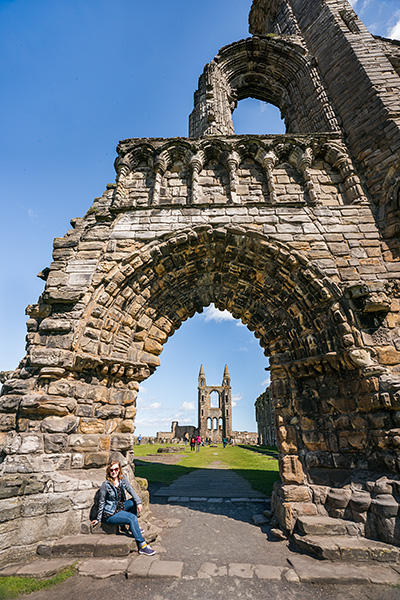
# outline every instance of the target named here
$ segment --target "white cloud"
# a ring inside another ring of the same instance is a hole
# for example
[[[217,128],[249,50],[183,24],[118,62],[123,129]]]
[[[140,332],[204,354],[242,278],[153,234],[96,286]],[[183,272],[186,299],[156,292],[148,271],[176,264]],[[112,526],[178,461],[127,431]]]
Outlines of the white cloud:
[[[29,208],[27,212],[28,214],[29,219],[36,223],[38,222],[39,215],[31,208]]]
[[[166,426],[170,429],[172,421],[177,420],[172,417],[156,417],[148,418],[144,417],[140,418],[140,417],[135,420],[135,424],[136,426],[143,425],[141,426],[150,425],[156,425],[159,431],[161,426],[162,427]]]
[[[349,1],[353,8],[355,7],[358,1],[359,0],[349,0]]]
[[[144,388],[146,387],[140,385],[139,388],[138,393],[141,394],[146,394],[147,390],[147,388]]]
[[[193,402],[183,402],[182,407],[181,405],[181,410],[187,411],[191,411],[195,410],[195,403]]]
[[[388,38],[400,40],[400,19],[399,19],[389,32],[388,36],[390,37]]]
[[[243,395],[239,393],[237,393],[232,395],[232,407],[236,407],[238,402],[239,402],[243,399]]]
[[[154,402],[154,398],[144,399],[146,398],[139,398],[137,399],[137,403],[138,409],[139,407],[141,411],[147,410],[145,411],[153,411],[158,410],[160,409],[162,405],[158,402]]]
[[[239,319],[235,319],[230,312],[226,310],[222,311],[218,309],[212,303],[210,306],[206,307],[204,311],[201,316],[207,322],[213,321],[219,323],[226,321],[230,321],[235,322],[237,327],[247,327]]]
[[[226,310],[222,311],[218,309],[212,304],[204,310],[203,316],[205,321],[208,322],[213,321],[217,322],[228,321],[235,321],[234,317]]]
[[[243,346],[239,348],[239,351],[242,352],[247,352],[249,351],[248,347],[244,346]]]
[[[270,385],[270,377],[267,378],[260,383],[261,387],[265,387],[264,388]]]

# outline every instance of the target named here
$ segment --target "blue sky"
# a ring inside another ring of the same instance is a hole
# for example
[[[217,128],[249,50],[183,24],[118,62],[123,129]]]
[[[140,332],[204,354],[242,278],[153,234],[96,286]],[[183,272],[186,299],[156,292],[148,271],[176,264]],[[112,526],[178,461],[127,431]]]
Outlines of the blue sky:
[[[180,0],[141,2],[129,0],[0,0],[0,68],[2,87],[0,102],[1,235],[0,348],[0,370],[14,369],[24,354],[25,306],[35,302],[43,289],[43,282],[35,275],[51,262],[52,238],[63,236],[69,227],[70,218],[84,215],[95,197],[101,195],[107,183],[114,181],[115,147],[120,139],[132,137],[163,137],[186,136],[188,116],[193,107],[193,94],[204,65],[211,60],[222,46],[248,36],[247,21],[251,0]],[[162,363],[157,373],[144,383],[139,402],[138,425],[143,435],[159,429],[168,430],[172,417],[187,422],[195,421],[193,406],[197,393],[197,376],[200,364],[204,363],[207,379],[212,384],[220,384],[225,362],[229,365],[236,405],[234,409],[234,428],[255,429],[253,402],[265,386],[267,364],[257,341],[247,329],[213,312],[205,312],[186,323],[168,342],[161,357]],[[352,5],[374,34],[400,39],[400,8],[398,0],[356,0]],[[283,133],[277,109],[253,100],[240,102],[234,116],[236,133]]]

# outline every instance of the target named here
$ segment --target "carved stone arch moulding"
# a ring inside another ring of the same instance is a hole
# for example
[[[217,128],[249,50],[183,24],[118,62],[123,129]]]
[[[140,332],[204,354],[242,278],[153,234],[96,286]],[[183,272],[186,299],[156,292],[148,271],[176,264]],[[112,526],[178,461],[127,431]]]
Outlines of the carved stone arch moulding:
[[[99,321],[103,330],[113,321],[113,341],[118,339],[119,332],[125,331],[126,323],[134,319],[140,332],[135,353],[129,343],[130,353],[140,360],[149,331],[145,335],[143,324],[152,322],[159,317],[167,318],[170,323],[167,334],[171,334],[185,320],[211,302],[222,305],[247,324],[261,341],[265,349],[271,343],[269,329],[263,323],[263,316],[269,323],[273,318],[273,314],[288,304],[288,316],[279,326],[290,331],[294,323],[287,320],[296,313],[293,303],[299,303],[298,310],[302,311],[302,326],[314,330],[313,321],[317,315],[309,316],[312,308],[321,313],[321,318],[327,320],[326,303],[340,300],[339,289],[300,254],[251,230],[223,228],[204,228],[200,227],[174,235],[169,234],[159,242],[153,242],[136,252],[122,266],[116,265],[106,276],[101,286],[94,293],[86,310],[87,318],[92,310],[102,315]],[[111,356],[121,354],[121,344],[114,350],[113,343],[101,346],[91,334],[86,340],[93,356]],[[85,346],[85,333],[81,330],[74,340],[74,349],[79,353]],[[348,341],[339,344],[337,351],[349,345]],[[303,352],[306,356],[309,352],[303,348]],[[263,302],[268,309],[262,308]]]

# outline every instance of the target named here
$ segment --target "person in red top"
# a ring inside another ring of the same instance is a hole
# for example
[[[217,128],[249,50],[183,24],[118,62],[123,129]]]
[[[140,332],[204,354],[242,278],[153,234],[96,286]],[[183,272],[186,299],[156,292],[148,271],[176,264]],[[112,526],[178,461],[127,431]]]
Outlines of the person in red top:
[[[201,437],[198,435],[196,438],[196,451],[199,452],[200,450],[201,441]]]

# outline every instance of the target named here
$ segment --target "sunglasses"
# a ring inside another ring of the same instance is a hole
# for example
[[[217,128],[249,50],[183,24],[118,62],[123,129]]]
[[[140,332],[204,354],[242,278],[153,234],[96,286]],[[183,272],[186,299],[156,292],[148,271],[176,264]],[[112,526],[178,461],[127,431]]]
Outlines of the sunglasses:
[[[115,467],[117,468],[110,468],[109,470],[110,472],[119,471],[119,467]]]

